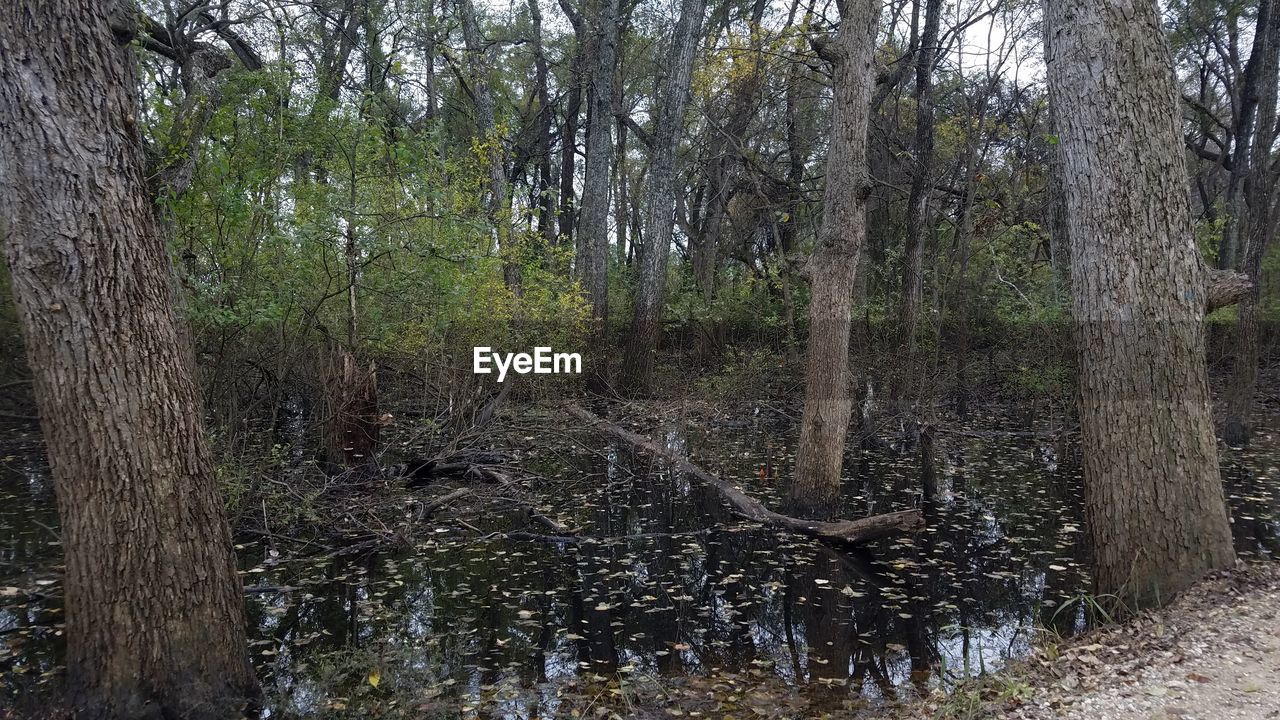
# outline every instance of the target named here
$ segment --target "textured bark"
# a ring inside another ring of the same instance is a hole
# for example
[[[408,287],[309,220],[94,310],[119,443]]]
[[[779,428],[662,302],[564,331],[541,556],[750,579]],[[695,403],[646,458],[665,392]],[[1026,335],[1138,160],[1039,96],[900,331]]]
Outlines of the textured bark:
[[[1208,269],[1206,273],[1205,309],[1206,313],[1235,304],[1243,299],[1252,288],[1254,283],[1247,274],[1224,270]]]
[[[564,105],[564,116],[561,131],[561,159],[559,171],[559,190],[557,220],[560,243],[573,243],[576,218],[574,181],[578,142],[577,138],[582,95],[581,80],[576,79],[569,90]]]
[[[378,404],[376,365],[370,363],[366,370],[349,351],[335,343],[327,343],[322,349],[321,363],[325,363],[322,379],[323,389],[320,408],[322,441],[326,459],[337,469],[370,467],[379,443],[381,425]]]
[[[845,4],[839,33],[823,50],[834,60],[833,116],[828,153],[822,222],[813,255],[804,270],[811,287],[805,398],[795,472],[788,495],[787,506],[804,515],[817,516],[829,513],[838,506],[845,441],[852,407],[849,360],[849,346],[852,294],[861,250],[866,238],[866,202],[870,188],[867,164],[867,140],[871,92],[874,81],[873,56],[880,6],[878,0],[851,0]]]
[[[1253,209],[1246,209],[1247,184],[1251,179],[1255,142],[1271,135],[1274,127],[1263,124],[1258,114],[1260,101],[1264,93],[1268,93],[1276,82],[1275,77],[1267,75],[1269,44],[1266,39],[1275,9],[1273,0],[1259,0],[1255,33],[1255,41],[1239,82],[1239,95],[1231,102],[1236,111],[1230,136],[1234,142],[1225,203],[1226,209],[1225,223],[1219,245],[1219,269],[1241,269],[1244,262],[1243,246],[1248,220],[1247,216]],[[1263,147],[1264,156],[1269,154],[1270,145]]]
[[[1045,226],[1048,232],[1051,261],[1057,286],[1062,293],[1070,293],[1070,242],[1066,212],[1066,199],[1062,176],[1061,146],[1057,141],[1049,149],[1046,172]],[[1051,105],[1049,109],[1051,127],[1053,125],[1054,109]]]
[[[1247,444],[1251,433],[1250,418],[1257,381],[1259,359],[1258,330],[1259,279],[1262,262],[1275,231],[1275,204],[1277,183],[1280,179],[1280,167],[1271,162],[1271,150],[1276,138],[1277,114],[1277,87],[1280,83],[1280,12],[1264,0],[1265,16],[1261,8],[1251,63],[1257,58],[1257,117],[1254,123],[1255,137],[1250,145],[1249,175],[1245,190],[1248,216],[1235,222],[1244,226],[1245,247],[1240,268],[1251,286],[1242,295],[1238,309],[1232,376],[1228,386],[1224,440],[1233,445]]]
[[[1047,63],[1049,84],[1061,144],[1071,259],[1086,510],[1095,561],[1094,588],[1131,608],[1164,602],[1212,569],[1232,567],[1234,560],[1228,516],[1222,492],[1204,361],[1206,269],[1194,242],[1180,129],[1179,99],[1156,5],[1152,0],[1057,0],[1044,3],[1049,36]]]
[[[917,335],[923,296],[923,284],[925,236],[930,232],[929,209],[933,181],[935,122],[933,104],[933,67],[936,59],[942,0],[923,0],[925,4],[923,26],[915,59],[915,78],[916,124],[913,150],[912,179],[909,197],[902,280],[902,294],[899,312],[899,346],[903,356],[904,365],[895,380],[891,401],[894,410],[899,411],[909,404],[911,388],[918,386],[920,373],[917,360]]]
[[[586,144],[586,163],[577,230],[578,274],[592,309],[593,333],[597,339],[602,338],[607,321],[608,306],[608,227],[611,169],[614,151],[611,132],[614,121],[614,76],[616,71],[619,19],[619,0],[602,0],[598,12],[594,13],[596,25],[596,40],[588,98],[589,111]]]
[[[659,339],[660,321],[665,295],[669,248],[674,230],[676,152],[681,138],[694,61],[707,0],[682,0],[679,20],[673,30],[669,73],[658,86],[655,125],[650,144],[652,152],[646,190],[647,202],[644,230],[645,247],[641,257],[634,309],[620,383],[623,392],[638,394],[651,392],[655,357]]]
[[[589,55],[588,51],[589,43],[586,23],[569,0],[559,0],[559,5],[572,25],[578,48],[573,60],[570,83],[563,105],[563,119],[561,129],[561,159],[559,173],[559,194],[558,227],[561,242],[572,242],[576,223],[575,196],[574,182],[578,143],[577,139],[582,100],[582,91]]]
[[[76,0],[0,4],[0,225],[52,470],[62,526],[67,679],[71,699],[83,717],[126,718],[159,716],[225,718],[257,690],[248,660],[240,582],[204,431],[199,394],[190,368],[183,362],[165,241],[158,229],[144,172],[144,153],[136,126],[135,80],[130,56],[108,24],[109,4]]]
[[[617,152],[614,170],[617,186],[614,204],[614,219],[616,238],[616,261],[619,267],[626,265],[628,249],[627,245],[628,225],[628,189],[627,140],[627,125],[623,120],[617,120],[617,140],[616,144]],[[615,108],[615,112],[620,112],[620,108]]]
[[[735,486],[695,465],[680,454],[661,446],[649,439],[606,421],[577,406],[568,406],[568,412],[597,431],[618,439],[633,449],[671,462],[680,471],[692,476],[712,489],[740,515],[750,520],[790,532],[831,541],[855,544],[900,534],[916,532],[924,527],[923,517],[918,510],[897,511],[853,520],[840,520],[824,522],[791,517],[769,510],[757,500],[747,495]]]

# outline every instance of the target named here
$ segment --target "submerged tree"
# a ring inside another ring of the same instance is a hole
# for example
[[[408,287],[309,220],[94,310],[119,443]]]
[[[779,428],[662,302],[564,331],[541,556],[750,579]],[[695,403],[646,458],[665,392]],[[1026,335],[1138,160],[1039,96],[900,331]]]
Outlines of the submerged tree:
[[[794,478],[788,496],[788,505],[806,516],[832,513],[838,500],[845,442],[852,405],[850,384],[849,347],[853,286],[866,231],[865,204],[870,190],[867,166],[867,137],[874,72],[872,68],[874,42],[878,28],[879,0],[848,0],[843,4],[841,26],[833,41],[822,44],[818,52],[834,66],[833,113],[827,167],[822,222],[813,254],[804,270],[810,286],[809,335],[804,406]]]
[[[1131,606],[1162,603],[1212,569],[1231,567],[1235,558],[1221,484],[1205,366],[1204,318],[1208,304],[1219,300],[1195,243],[1186,188],[1177,91],[1155,1],[1075,0],[1045,3],[1048,79],[1061,147],[1071,267],[1087,517],[1094,553],[1096,590]]]
[[[127,718],[154,716],[225,718],[257,690],[245,640],[242,592],[202,421],[201,401],[175,314],[172,275],[144,170],[131,55],[125,46],[134,38],[132,4],[60,0],[4,3],[0,13],[0,223],[55,486],[62,526],[68,681],[72,699],[82,717]]]

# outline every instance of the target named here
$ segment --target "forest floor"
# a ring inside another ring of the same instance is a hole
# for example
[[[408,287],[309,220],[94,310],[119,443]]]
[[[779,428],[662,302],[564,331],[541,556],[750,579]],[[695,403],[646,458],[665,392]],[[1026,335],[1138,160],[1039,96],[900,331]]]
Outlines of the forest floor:
[[[1053,718],[1112,720],[1240,720],[1280,718],[1280,562],[1253,563],[1207,579],[1163,609],[1065,641],[1044,643],[1036,655],[999,673],[973,681],[948,695],[938,694],[899,709],[901,718],[1000,718],[1034,720]]]

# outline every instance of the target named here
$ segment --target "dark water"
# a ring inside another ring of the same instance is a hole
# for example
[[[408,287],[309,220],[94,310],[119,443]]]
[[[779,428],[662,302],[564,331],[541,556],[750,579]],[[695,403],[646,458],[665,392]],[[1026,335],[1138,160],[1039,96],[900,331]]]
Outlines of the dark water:
[[[1088,585],[1078,469],[1058,459],[1048,439],[976,431],[940,432],[936,441],[938,502],[922,504],[919,456],[866,455],[846,483],[845,518],[925,505],[929,529],[918,536],[874,544],[859,556],[842,555],[813,542],[745,526],[710,492],[661,465],[590,437],[548,444],[531,429],[523,464],[541,477],[528,484],[539,507],[589,536],[617,538],[607,542],[577,544],[488,538],[452,523],[423,528],[411,552],[294,561],[251,542],[239,547],[247,586],[298,588],[248,594],[253,654],[277,717],[404,703],[417,710],[476,717],[546,717],[582,705],[583,693],[600,692],[602,706],[640,678],[677,687],[683,679],[726,677],[841,702],[871,702],[993,669],[1027,651],[1039,627],[1070,633],[1084,624]],[[0,448],[0,700],[57,675],[60,646],[56,520],[49,481],[35,435],[13,432]],[[777,499],[793,459],[794,423],[763,409],[731,425],[671,421],[650,432],[767,501]],[[1249,451],[1223,450],[1224,479],[1235,519],[1236,547],[1243,556],[1274,557],[1280,547],[1280,441],[1265,431]],[[511,530],[510,514],[499,511],[466,520],[482,533]],[[990,418],[979,427],[1010,426]]]

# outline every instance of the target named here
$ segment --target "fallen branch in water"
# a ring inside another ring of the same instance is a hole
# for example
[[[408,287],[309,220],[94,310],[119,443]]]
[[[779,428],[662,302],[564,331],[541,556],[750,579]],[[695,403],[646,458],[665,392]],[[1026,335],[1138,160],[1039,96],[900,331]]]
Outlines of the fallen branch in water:
[[[790,517],[770,510],[757,500],[747,495],[735,486],[700,468],[679,454],[656,444],[649,439],[605,420],[576,405],[571,405],[566,409],[570,415],[588,424],[593,430],[620,440],[635,449],[670,462],[679,470],[699,480],[718,492],[724,500],[741,515],[753,521],[790,532],[817,538],[848,543],[861,543],[894,535],[918,531],[924,527],[923,517],[917,509],[883,514],[854,520],[818,521]]]
[[[1054,430],[1030,431],[1000,430],[974,430],[952,429],[944,427],[934,427],[935,431],[939,433],[964,437],[983,439],[1000,438],[1004,437],[1013,438],[1054,438],[1065,435],[1078,433],[1080,427],[1076,426],[1071,428],[1065,428]]]
[[[423,505],[418,514],[420,520],[429,516],[435,511],[441,507],[453,501],[472,494],[471,488],[460,488],[435,499]]]
[[[566,525],[540,512],[532,506],[514,498],[507,498],[515,501],[521,509],[527,520],[537,523],[551,532],[557,535],[569,536],[577,534],[577,530]],[[454,501],[474,494],[473,489],[464,487],[452,491],[422,505],[418,512],[418,520],[422,521],[444,506]],[[479,466],[473,466],[472,470],[481,470],[485,472],[479,476],[487,478],[494,477],[502,489],[512,485],[512,480],[504,474]]]
[[[597,545],[605,545],[642,540],[653,540],[711,536],[709,535],[756,531],[760,528],[755,524],[739,526],[717,526],[681,532],[653,532],[611,536],[551,535],[517,531],[501,534],[502,538],[508,540],[541,542],[557,544]]]
[[[255,586],[243,586],[243,593],[247,595],[252,594],[283,594],[298,591],[304,589],[300,586],[290,586],[286,585],[276,586],[271,586],[257,585]]]

